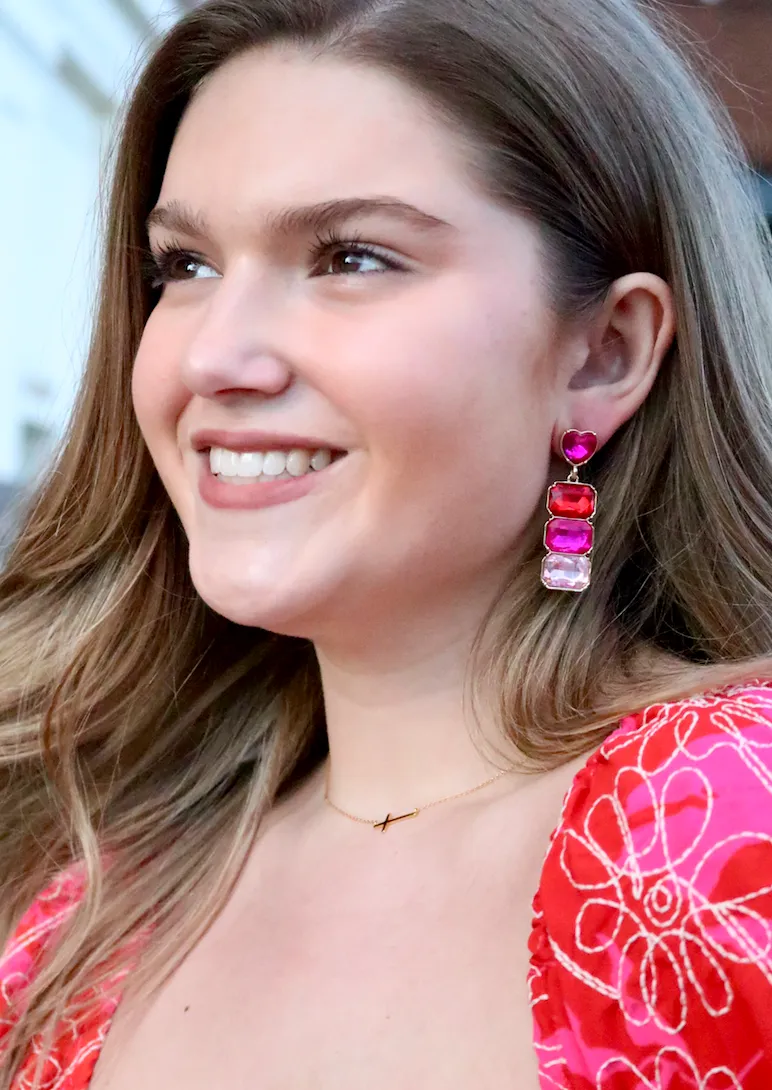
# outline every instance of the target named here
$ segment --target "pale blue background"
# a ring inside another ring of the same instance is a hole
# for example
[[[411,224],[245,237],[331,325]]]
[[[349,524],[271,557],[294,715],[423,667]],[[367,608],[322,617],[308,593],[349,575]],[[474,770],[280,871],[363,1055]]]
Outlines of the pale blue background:
[[[63,426],[82,364],[93,305],[100,167],[114,129],[115,110],[153,36],[181,14],[175,0],[0,0],[0,343],[0,485],[25,482],[34,475]]]

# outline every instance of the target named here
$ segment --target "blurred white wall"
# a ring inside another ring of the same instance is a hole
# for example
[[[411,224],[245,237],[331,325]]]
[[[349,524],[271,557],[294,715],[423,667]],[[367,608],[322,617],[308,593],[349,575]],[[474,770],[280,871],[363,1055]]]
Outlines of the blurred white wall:
[[[97,250],[96,229],[102,158],[114,131],[114,112],[152,37],[180,15],[174,0],[0,0],[0,362],[0,483],[21,483],[33,476],[64,425],[84,357],[92,311]]]

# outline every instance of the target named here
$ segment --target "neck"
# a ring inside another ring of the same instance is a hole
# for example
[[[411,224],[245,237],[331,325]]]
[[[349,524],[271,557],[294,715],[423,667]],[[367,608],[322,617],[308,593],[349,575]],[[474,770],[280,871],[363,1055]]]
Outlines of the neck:
[[[327,772],[329,799],[357,817],[378,820],[388,813],[400,814],[472,788],[495,775],[507,762],[496,759],[496,751],[485,743],[498,743],[499,752],[506,751],[502,735],[492,715],[472,714],[467,684],[472,638],[459,638],[417,643],[401,642],[398,650],[386,655],[337,655],[317,646],[323,684],[330,756]]]

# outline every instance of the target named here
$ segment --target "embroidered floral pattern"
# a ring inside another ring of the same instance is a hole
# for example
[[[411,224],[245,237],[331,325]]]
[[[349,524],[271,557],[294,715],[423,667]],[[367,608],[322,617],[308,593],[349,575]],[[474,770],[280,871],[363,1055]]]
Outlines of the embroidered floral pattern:
[[[772,687],[759,684],[652,708],[624,720],[576,778],[548,853],[535,905],[530,983],[543,1088],[566,1090],[759,1090],[772,1086]]]
[[[529,981],[542,1090],[768,1090],[772,1083],[772,685],[758,684],[651,708],[624,720],[573,781],[546,858],[534,907]],[[5,1038],[23,1006],[24,989],[40,957],[82,894],[82,882],[70,871],[51,886],[28,911],[0,961],[0,1062]],[[43,1090],[83,1090],[87,1088],[118,1002],[113,998],[97,997],[88,1018],[63,1023],[52,1054],[46,1058]],[[36,1041],[11,1090],[29,1090],[40,1043]]]
[[[62,925],[75,908],[83,892],[82,878],[76,868],[60,875],[37,899],[25,915],[0,961],[0,1063],[3,1058],[3,1044],[23,1009],[24,988],[32,976],[41,956]],[[40,1090],[85,1090],[89,1083],[118,1002],[116,994],[111,997],[96,995],[88,1015],[75,1020],[68,1017],[60,1026],[52,1052],[44,1058]],[[32,1090],[36,1068],[41,1054],[42,1041],[37,1037],[12,1085],[12,1090]],[[125,974],[116,973],[113,983],[117,985]]]

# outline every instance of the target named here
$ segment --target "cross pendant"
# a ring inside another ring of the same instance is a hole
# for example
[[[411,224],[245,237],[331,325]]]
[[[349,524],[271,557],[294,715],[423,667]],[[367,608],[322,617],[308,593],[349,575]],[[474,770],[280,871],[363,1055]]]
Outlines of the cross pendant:
[[[383,833],[392,824],[406,819],[413,818],[419,814],[419,810],[415,809],[414,811],[393,817],[389,813],[382,822],[373,825],[374,829],[381,829]]]

